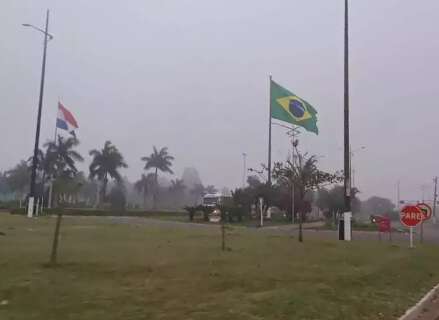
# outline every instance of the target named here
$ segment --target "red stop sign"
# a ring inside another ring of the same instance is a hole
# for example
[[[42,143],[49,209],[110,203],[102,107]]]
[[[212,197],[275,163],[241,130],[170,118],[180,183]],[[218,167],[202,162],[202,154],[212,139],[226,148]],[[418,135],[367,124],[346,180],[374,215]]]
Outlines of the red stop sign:
[[[401,223],[405,225],[406,226],[411,227],[415,226],[424,220],[424,215],[421,209],[418,207],[414,205],[408,205],[403,207],[401,211],[400,216]]]

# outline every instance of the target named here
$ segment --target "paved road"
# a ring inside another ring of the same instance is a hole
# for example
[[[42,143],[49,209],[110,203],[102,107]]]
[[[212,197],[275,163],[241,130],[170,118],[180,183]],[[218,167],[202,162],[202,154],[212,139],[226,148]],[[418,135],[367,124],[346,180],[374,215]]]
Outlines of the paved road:
[[[439,222],[435,225],[430,222],[424,223],[424,243],[439,244]],[[338,239],[338,235],[337,231],[327,230],[318,230],[310,228],[306,225],[305,234],[307,236],[329,239]],[[367,240],[380,241],[378,232],[362,231],[353,231],[353,240]],[[392,241],[397,242],[401,242],[409,244],[409,233],[398,223],[394,223],[393,227],[401,230],[405,230],[405,232],[392,232]],[[287,234],[297,234],[297,226],[279,226],[277,227],[267,227],[271,232],[275,232]],[[414,229],[414,240],[415,244],[420,241],[420,225]],[[389,234],[381,234],[381,241],[389,241]]]
[[[156,219],[152,218],[130,217],[107,217],[109,223],[140,225],[146,225],[155,227],[193,229],[200,229],[218,231],[218,225],[214,224],[190,223]],[[281,226],[271,226],[262,228],[248,227],[235,227],[238,228],[245,228],[250,231],[267,234],[276,234],[297,236],[298,229],[298,225],[283,225]],[[308,224],[304,224],[304,235],[307,237],[327,239],[338,239],[338,235],[337,231],[329,230],[323,230],[313,229],[322,223],[312,223]],[[430,222],[424,224],[424,243],[439,244],[439,223],[435,225]],[[366,240],[379,241],[379,236],[377,232],[363,231],[353,231],[353,240]],[[396,242],[409,243],[409,236],[408,232],[392,232],[392,241]],[[420,242],[420,227],[415,227],[414,237],[415,243]],[[389,241],[389,236],[383,234],[380,241]],[[404,229],[398,224],[394,224],[392,227]],[[87,217],[82,217],[86,219]]]

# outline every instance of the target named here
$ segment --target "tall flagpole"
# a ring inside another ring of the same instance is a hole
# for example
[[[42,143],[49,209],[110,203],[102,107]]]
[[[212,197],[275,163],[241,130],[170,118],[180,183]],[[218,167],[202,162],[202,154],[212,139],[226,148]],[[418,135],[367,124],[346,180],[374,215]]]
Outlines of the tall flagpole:
[[[268,146],[268,184],[271,185],[271,139],[272,123],[271,119],[272,113],[272,102],[271,104],[272,96],[272,92],[271,88],[272,82],[272,77],[270,74],[269,79],[269,93],[270,91],[269,98],[269,118],[268,116],[269,122],[269,127]]]
[[[345,14],[344,43],[344,185],[345,193],[344,202],[345,212],[351,212],[351,197],[350,174],[350,152],[349,148],[350,144],[349,137],[349,52],[348,13],[348,0],[345,0]]]

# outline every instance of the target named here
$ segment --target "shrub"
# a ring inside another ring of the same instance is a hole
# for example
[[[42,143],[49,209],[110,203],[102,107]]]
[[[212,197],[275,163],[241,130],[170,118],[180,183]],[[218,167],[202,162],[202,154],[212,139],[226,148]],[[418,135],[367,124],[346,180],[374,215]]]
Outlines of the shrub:
[[[126,197],[124,189],[121,187],[117,186],[112,189],[108,197],[109,201],[111,205],[111,209],[118,210],[125,210],[126,204]]]
[[[50,209],[43,209],[44,215],[54,215],[60,213],[64,215],[77,216],[116,216],[139,217],[149,217],[168,216],[183,215],[185,212],[165,211],[141,211],[133,210],[119,211],[111,210],[91,209],[69,208],[54,208]],[[26,213],[25,208],[19,208],[10,210],[10,214],[18,214],[25,215]]]
[[[193,221],[195,213],[197,212],[198,208],[199,207],[191,206],[187,206],[183,208],[188,212],[189,216],[189,220],[192,221]]]

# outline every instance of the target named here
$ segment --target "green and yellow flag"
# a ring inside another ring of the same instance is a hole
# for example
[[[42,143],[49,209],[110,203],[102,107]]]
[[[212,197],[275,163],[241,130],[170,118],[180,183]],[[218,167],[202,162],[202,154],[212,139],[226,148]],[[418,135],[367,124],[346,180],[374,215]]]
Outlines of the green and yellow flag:
[[[283,121],[305,128],[308,131],[318,134],[317,121],[317,111],[307,102],[281,86],[275,82],[271,80],[271,117]]]

